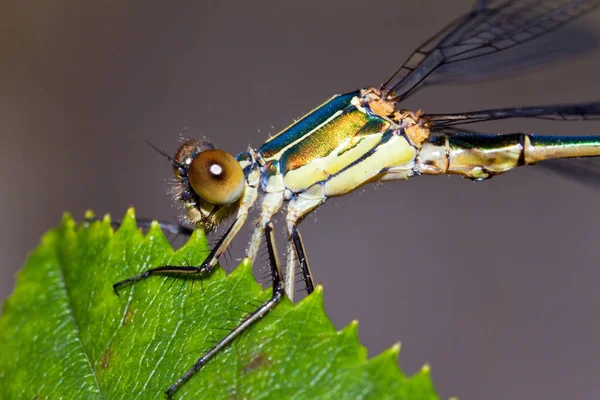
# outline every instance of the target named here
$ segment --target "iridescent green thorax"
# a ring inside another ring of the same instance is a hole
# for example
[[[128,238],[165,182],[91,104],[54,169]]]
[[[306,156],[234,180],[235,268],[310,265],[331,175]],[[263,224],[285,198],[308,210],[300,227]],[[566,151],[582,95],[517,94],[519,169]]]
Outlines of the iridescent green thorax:
[[[258,151],[266,162],[274,158],[279,159],[282,151],[308,135],[317,128],[327,122],[334,115],[344,110],[351,105],[352,99],[360,93],[357,91],[342,95],[336,95],[285,129],[275,136],[269,139]]]
[[[396,122],[389,118],[374,113],[363,96],[364,90],[334,97],[271,139],[257,151],[262,158],[263,188],[267,191],[288,190],[294,193],[299,193],[318,183],[323,185],[331,179],[352,169],[352,175],[363,175],[358,178],[349,180],[348,190],[342,190],[346,192],[351,190],[357,185],[349,183],[358,180],[363,183],[373,178],[373,174],[378,175],[383,170],[373,170],[375,164],[366,162],[366,156],[371,156],[387,142],[398,144],[395,140],[390,141],[390,132],[395,132],[397,137],[403,131]],[[403,163],[410,161],[401,149],[398,158],[394,160]],[[403,136],[401,145],[414,151],[408,140]],[[337,182],[333,195],[337,195],[345,184]],[[382,168],[394,166],[385,164]]]
[[[329,120],[329,122],[319,127],[314,130],[302,140],[296,143],[283,152],[280,159],[280,168],[283,173],[302,167],[314,160],[323,158],[328,156],[343,143],[345,144],[344,149],[352,142],[356,142],[366,134],[370,134],[374,131],[361,132],[371,119],[375,119],[367,114],[358,110],[353,106],[349,106]]]

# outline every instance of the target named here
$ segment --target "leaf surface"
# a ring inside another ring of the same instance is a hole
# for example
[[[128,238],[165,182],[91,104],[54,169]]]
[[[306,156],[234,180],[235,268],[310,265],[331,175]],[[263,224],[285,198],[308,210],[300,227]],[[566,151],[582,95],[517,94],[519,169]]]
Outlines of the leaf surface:
[[[251,311],[270,297],[270,289],[265,290],[254,280],[250,263],[244,260],[228,277],[219,267],[210,276],[199,279],[154,276],[123,288],[118,297],[112,290],[113,283],[160,264],[199,264],[210,250],[203,232],[198,229],[183,248],[175,252],[156,223],[145,236],[137,228],[133,210],[129,210],[120,228],[114,233],[109,219],[78,225],[66,214],[60,227],[44,235],[19,275],[14,293],[6,300],[0,322],[0,394],[7,399],[163,399],[165,390],[205,352]],[[287,299],[223,350],[176,392],[175,398],[230,399],[397,399],[437,400],[426,367],[412,377],[405,376],[397,366],[398,345],[368,360],[366,349],[359,344],[356,322],[337,332],[324,312],[321,286],[314,293],[294,306]]]

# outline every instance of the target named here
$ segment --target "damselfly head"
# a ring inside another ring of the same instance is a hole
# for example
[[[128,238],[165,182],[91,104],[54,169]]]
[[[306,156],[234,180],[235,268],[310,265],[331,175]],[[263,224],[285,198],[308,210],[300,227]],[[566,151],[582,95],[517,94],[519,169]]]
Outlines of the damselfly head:
[[[187,217],[190,222],[209,231],[234,212],[237,208],[245,187],[245,180],[244,173],[237,159],[227,152],[217,149],[209,142],[202,140],[188,140],[181,145],[172,160],[175,175],[177,179],[177,187],[174,193],[176,199],[182,203],[188,212]]]

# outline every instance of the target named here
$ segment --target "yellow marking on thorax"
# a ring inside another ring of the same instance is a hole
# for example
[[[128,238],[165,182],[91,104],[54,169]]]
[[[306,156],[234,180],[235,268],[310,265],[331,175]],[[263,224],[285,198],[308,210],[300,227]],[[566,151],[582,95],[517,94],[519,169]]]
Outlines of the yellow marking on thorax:
[[[351,191],[377,177],[386,169],[411,164],[408,168],[413,166],[416,155],[416,149],[408,142],[404,136],[393,135],[387,142],[380,145],[374,153],[360,162],[345,170],[330,179],[324,184],[325,189],[325,193],[328,197],[342,195]]]
[[[312,130],[288,144],[276,153],[267,157],[262,158],[267,161],[272,160],[277,160],[287,151],[291,148],[297,145],[332,122],[343,114],[343,110],[338,110],[329,118]],[[270,138],[266,143],[270,142],[275,138],[285,133],[289,128],[297,123],[296,122],[276,135]]]
[[[318,158],[311,160],[308,164],[293,170],[288,171],[284,177],[285,186],[289,189],[293,191],[301,190],[309,187],[315,183],[325,180],[330,176],[340,171],[357,160],[378,144],[381,140],[383,133],[379,133],[363,137],[354,147],[340,153],[347,145],[353,138],[348,139],[343,142],[326,157]]]
[[[368,116],[359,110],[354,109],[336,117],[335,119],[329,120],[327,124],[314,131],[308,136],[291,147],[289,152],[284,155],[281,160],[282,168],[288,171],[298,169],[310,163],[317,157],[331,153],[350,138],[354,136],[368,121]]]

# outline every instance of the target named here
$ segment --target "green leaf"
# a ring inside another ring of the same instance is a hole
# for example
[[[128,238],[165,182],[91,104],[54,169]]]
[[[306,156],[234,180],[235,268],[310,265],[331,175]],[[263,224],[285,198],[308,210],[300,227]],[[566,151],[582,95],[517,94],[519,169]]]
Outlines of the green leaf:
[[[6,399],[97,399],[162,399],[167,388],[178,378],[208,349],[260,303],[270,298],[270,290],[263,291],[253,278],[250,263],[244,262],[228,276],[220,269],[202,279],[188,280],[154,276],[124,288],[117,297],[111,288],[113,283],[154,266],[167,263],[200,263],[209,250],[203,231],[197,231],[183,248],[175,253],[156,223],[145,237],[137,227],[133,210],[129,210],[119,230],[114,232],[108,219],[79,226],[66,214],[60,227],[45,234],[19,275],[15,291],[5,303],[0,326],[0,395]],[[222,351],[177,391],[175,398],[231,399],[436,399],[426,366],[413,377],[406,377],[397,366],[398,345],[369,360],[357,337],[357,322],[337,332],[324,313],[321,286],[314,293],[294,306],[287,299]]]

